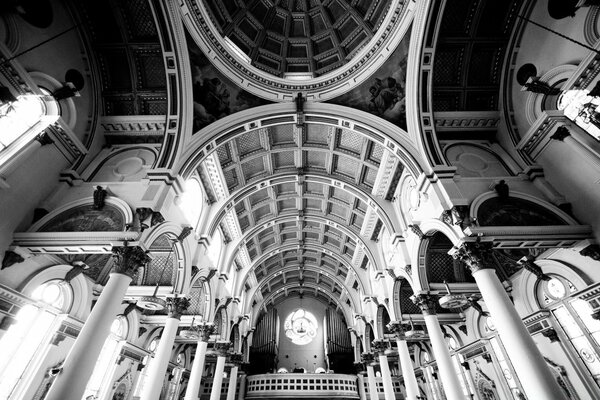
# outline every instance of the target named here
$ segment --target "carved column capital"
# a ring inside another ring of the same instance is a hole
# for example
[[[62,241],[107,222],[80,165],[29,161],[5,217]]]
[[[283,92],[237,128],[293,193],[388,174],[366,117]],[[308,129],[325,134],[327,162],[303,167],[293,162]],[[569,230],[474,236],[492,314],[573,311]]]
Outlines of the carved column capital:
[[[166,301],[168,312],[168,317],[171,318],[179,319],[185,310],[189,307],[190,303],[189,299],[185,297],[167,297]]]
[[[406,330],[403,324],[399,321],[391,321],[387,326],[388,329],[396,335],[397,339],[401,340],[405,340],[406,339],[405,334]]]
[[[472,274],[482,269],[493,268],[493,264],[486,261],[492,249],[492,244],[488,242],[466,242],[461,245],[453,249],[452,257],[463,262],[468,266]]]
[[[436,295],[424,293],[416,294],[411,296],[411,300],[418,306],[425,315],[436,315],[436,309],[438,300],[438,296]]]
[[[366,365],[373,363],[374,359],[374,354],[369,352],[366,352],[361,354],[361,362]]]
[[[214,349],[217,354],[217,356],[222,357],[224,357],[228,355],[232,344],[228,341],[217,341],[214,346]]]
[[[371,347],[373,351],[379,355],[384,355],[384,353],[388,348],[387,343],[385,340],[381,339],[377,339],[372,341],[372,345]]]
[[[120,246],[118,247],[113,247],[112,252],[115,259],[114,272],[124,274],[133,277],[139,267],[143,266],[149,262],[150,258],[145,250],[138,246]]]
[[[210,337],[214,332],[215,328],[214,324],[209,324],[205,323],[205,324],[198,325],[197,330],[198,328],[199,339],[200,341],[207,342],[209,341]]]

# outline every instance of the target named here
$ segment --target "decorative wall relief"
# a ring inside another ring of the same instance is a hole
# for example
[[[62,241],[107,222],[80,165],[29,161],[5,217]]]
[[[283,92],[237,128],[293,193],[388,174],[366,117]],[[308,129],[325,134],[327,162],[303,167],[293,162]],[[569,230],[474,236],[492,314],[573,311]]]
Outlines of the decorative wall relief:
[[[349,92],[329,101],[331,103],[351,107],[374,114],[395,124],[403,129],[406,129],[405,89],[406,75],[406,67],[410,34],[406,34],[404,38],[383,66],[369,79]]]
[[[98,231],[125,231],[125,217],[119,209],[107,203],[101,210],[94,209],[94,205],[90,204],[72,208],[58,215],[42,226],[38,231],[41,232],[75,232]]]
[[[269,104],[270,102],[260,98],[240,88],[214,67],[196,44],[193,39],[186,35],[192,72],[194,117],[193,118],[193,131],[196,132],[213,122],[236,112],[260,105]]]

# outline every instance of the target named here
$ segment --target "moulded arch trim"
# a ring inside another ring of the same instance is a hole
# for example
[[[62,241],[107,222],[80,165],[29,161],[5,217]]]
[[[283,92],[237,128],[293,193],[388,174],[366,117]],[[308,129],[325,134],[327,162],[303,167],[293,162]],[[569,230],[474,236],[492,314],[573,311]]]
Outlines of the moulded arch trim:
[[[589,286],[593,281],[582,271],[578,268],[570,264],[560,261],[548,259],[540,259],[533,262],[540,267],[543,273],[561,276],[568,280],[580,290]],[[537,295],[538,279],[535,275],[524,270],[521,270],[516,279],[513,280],[513,285],[516,293],[520,293],[523,300],[523,305],[526,309],[526,313],[530,314],[544,308],[538,302]]]
[[[525,103],[525,114],[528,124],[533,126],[543,110],[543,100],[545,99],[546,95],[540,93],[528,92],[528,96]],[[578,68],[576,65],[568,64],[564,64],[555,67],[546,72],[540,79],[541,82],[544,82],[551,86],[562,80],[567,81],[569,80]]]
[[[192,233],[181,242],[175,241],[174,246],[174,253],[177,257],[177,277],[173,289],[173,293],[181,294],[187,296],[191,287],[191,275],[192,263],[191,256],[192,252],[191,250],[192,246],[191,242],[194,236]],[[181,225],[173,222],[164,222],[149,229],[145,230],[139,242],[140,246],[145,249],[149,249],[154,242],[162,235],[168,235],[174,240],[179,236],[185,227]]]
[[[138,336],[140,325],[140,320],[139,313],[136,308],[136,311],[131,312],[125,317],[127,321],[128,325],[128,330],[127,335],[124,339],[130,343],[134,343],[138,340]],[[127,303],[121,305],[119,312],[115,317],[115,318],[123,314],[128,305]]]
[[[277,224],[292,221],[297,221],[298,215],[290,215],[288,216],[283,216],[266,220],[259,225],[245,233],[242,237],[235,242],[232,250],[228,256],[224,265],[231,265],[238,254],[240,249],[247,241],[260,233],[260,232]],[[368,244],[361,236],[354,233],[339,223],[323,216],[311,215],[307,215],[303,217],[303,221],[310,221],[320,223],[328,226],[332,226],[355,240],[358,248],[359,246],[364,251],[371,264],[375,266],[377,271],[381,270],[377,264],[376,259]],[[331,249],[321,246],[330,253],[337,251],[337,249]],[[270,253],[275,249],[271,248],[267,248],[264,253]]]
[[[207,234],[212,235],[224,218],[226,218],[227,212],[235,207],[235,205],[257,192],[266,188],[286,183],[297,183],[297,174],[284,173],[270,176],[262,180],[253,183],[243,188],[238,190],[227,199],[223,203],[220,207],[213,210],[214,214],[210,217],[211,223]],[[391,231],[397,231],[394,221],[387,213],[384,205],[380,204],[380,201],[371,194],[364,191],[359,187],[354,184],[331,178],[331,175],[323,174],[310,173],[303,175],[305,182],[322,184],[342,190],[361,200],[368,206],[374,209],[377,215],[382,221],[385,227]]]
[[[60,108],[57,101],[55,107],[46,115],[60,115],[65,121],[69,128],[73,129],[75,126],[77,118],[77,112],[73,98],[68,98],[61,101]],[[28,74],[38,87],[42,87],[52,92],[64,86],[61,82],[52,76],[39,71],[32,71]]]
[[[340,280],[337,276],[328,273],[328,277],[339,286],[347,291],[347,295],[351,300],[352,303],[354,303],[359,299],[354,299],[355,296],[353,296],[346,286],[344,281]],[[270,280],[266,278],[261,281],[261,282],[250,295],[251,297],[258,292],[267,285]],[[319,272],[320,268],[315,265],[306,265],[305,263],[304,271]],[[291,266],[277,271],[277,272],[286,273],[292,271],[297,271],[297,268],[295,266]],[[298,286],[296,282],[291,282],[283,285],[282,289]],[[360,281],[361,280],[357,280],[360,288],[364,287]],[[268,278],[276,277],[274,275]],[[331,291],[327,290],[328,294]]]
[[[353,131],[382,145],[393,155],[398,158],[410,173],[416,177],[423,171],[423,162],[416,145],[406,131],[388,121],[366,112],[343,106],[326,103],[305,103],[305,116],[307,123],[332,126]],[[256,107],[238,112],[214,122],[196,133],[181,156],[174,169],[178,173],[185,178],[192,174],[203,161],[222,144],[250,131],[270,126],[296,123],[296,112],[295,103],[291,102],[280,103]]]
[[[92,196],[90,196],[64,204],[50,212],[30,227],[26,232],[36,232],[47,223],[62,213],[76,207],[92,204],[94,201]],[[119,210],[124,216],[124,224],[133,224],[133,213],[130,206],[123,200],[114,196],[106,196],[105,203],[113,206]]]
[[[288,246],[283,246],[268,253],[262,254],[258,259],[254,260],[249,268],[246,268],[239,280],[239,283],[234,292],[234,296],[240,297],[243,291],[243,287],[249,276],[250,272],[255,270],[256,266],[262,263],[273,256],[286,251],[297,249],[298,245],[292,244]],[[315,250],[330,255],[334,255],[332,251],[319,245],[311,244],[304,244],[302,248],[306,249]],[[359,280],[359,273],[357,273],[352,265],[340,257],[339,261],[348,269],[349,273],[353,271],[356,275],[357,280]],[[365,293],[365,295],[370,295],[370,291],[369,293]],[[366,287],[362,283],[361,287]]]
[[[121,148],[107,154],[102,159],[97,162],[95,162],[88,168],[82,174],[85,179],[94,180],[95,182],[99,182],[95,179],[98,173],[104,167],[108,161],[117,156],[121,155],[125,153],[138,151],[142,150],[146,150],[152,153],[156,157],[153,164],[156,164],[159,156],[159,151],[155,145],[147,144],[141,144],[131,147]],[[153,165],[149,164],[148,167],[149,168]]]
[[[452,165],[449,161],[447,155],[447,151],[453,147],[460,146],[469,146],[477,148],[488,153],[496,159],[503,166],[510,176],[515,176],[515,171],[506,163],[504,159],[492,149],[488,147],[482,145],[478,143],[473,143],[466,141],[460,141],[458,142],[453,142],[446,145],[442,150],[443,155],[448,161],[450,165]]]
[[[79,319],[85,320],[91,311],[92,305],[92,281],[83,274],[79,274],[69,282],[72,292],[72,297],[68,309],[62,310]],[[34,290],[41,285],[51,280],[64,280],[65,276],[74,266],[63,264],[59,264],[47,267],[31,275],[18,289],[21,293],[30,298]]]
[[[347,322],[348,326],[350,326],[350,322],[348,322],[353,320],[350,315],[349,311],[352,310],[358,313],[362,313],[362,308],[358,307],[353,303],[352,299],[350,299],[351,305],[349,306],[343,303],[338,299],[330,294],[330,293],[319,288],[319,286],[311,283],[307,283],[301,288],[305,289],[309,288],[312,290],[316,289],[327,296],[331,300],[341,309]],[[267,304],[280,292],[276,292],[271,294],[262,300],[262,304]],[[250,303],[247,307],[246,313],[252,313],[252,307]],[[293,286],[290,288],[294,289],[299,288],[299,286]],[[318,297],[314,297],[317,301],[321,301]],[[261,307],[257,307],[256,312],[258,312]],[[253,320],[256,316],[255,314]]]
[[[510,190],[510,197],[522,199],[536,204],[551,212],[563,220],[568,225],[580,225],[577,221],[554,205],[535,196],[521,192]],[[474,199],[471,204],[469,215],[471,219],[476,218],[479,208],[485,201],[498,196],[496,192],[489,191],[484,193],[483,193]]]

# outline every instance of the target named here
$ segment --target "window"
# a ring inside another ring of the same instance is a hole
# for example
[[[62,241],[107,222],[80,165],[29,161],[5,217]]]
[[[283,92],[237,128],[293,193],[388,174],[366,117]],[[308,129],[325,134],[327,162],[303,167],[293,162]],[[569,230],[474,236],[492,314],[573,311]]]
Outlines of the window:
[[[185,189],[181,197],[180,208],[190,224],[195,228],[198,222],[202,209],[204,198],[200,183],[197,179],[192,178],[185,181]]]
[[[91,396],[95,398],[104,398],[112,383],[112,379],[116,368],[116,360],[121,351],[124,340],[128,332],[128,322],[126,316],[120,315],[113,322],[110,333],[104,344],[91,376],[88,382],[86,389],[82,398],[84,400]]]
[[[566,116],[596,139],[600,141],[600,97],[590,96],[588,90],[567,90],[560,95],[558,102],[558,109],[563,111]]]
[[[30,380],[38,369],[50,347],[51,338],[56,330],[56,324],[59,322],[56,315],[71,307],[72,291],[69,284],[60,280],[52,280],[41,285],[33,291],[32,298],[39,303],[26,305],[16,314],[16,322],[7,331],[0,341],[0,400],[15,397],[20,390],[27,388]]]
[[[16,154],[21,147],[31,140],[58,118],[58,115],[47,115],[47,102],[37,95],[28,94],[18,96],[15,101],[11,101],[0,103],[0,152],[12,149],[8,157]]]
[[[318,325],[317,326],[317,321],[313,314],[300,308],[289,314],[285,321],[284,326],[285,334],[294,344],[301,345],[305,345],[311,342],[316,337]]]

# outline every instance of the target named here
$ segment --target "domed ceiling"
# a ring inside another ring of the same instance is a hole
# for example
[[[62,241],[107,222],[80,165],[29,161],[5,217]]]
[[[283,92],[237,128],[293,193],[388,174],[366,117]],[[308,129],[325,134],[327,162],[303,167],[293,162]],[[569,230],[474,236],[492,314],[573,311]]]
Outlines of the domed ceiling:
[[[308,74],[312,77],[320,76],[347,63],[377,32],[390,6],[391,0],[226,0],[206,0],[207,8],[214,23],[223,37],[228,38],[248,57],[252,65],[271,74],[281,77],[296,73]]]

